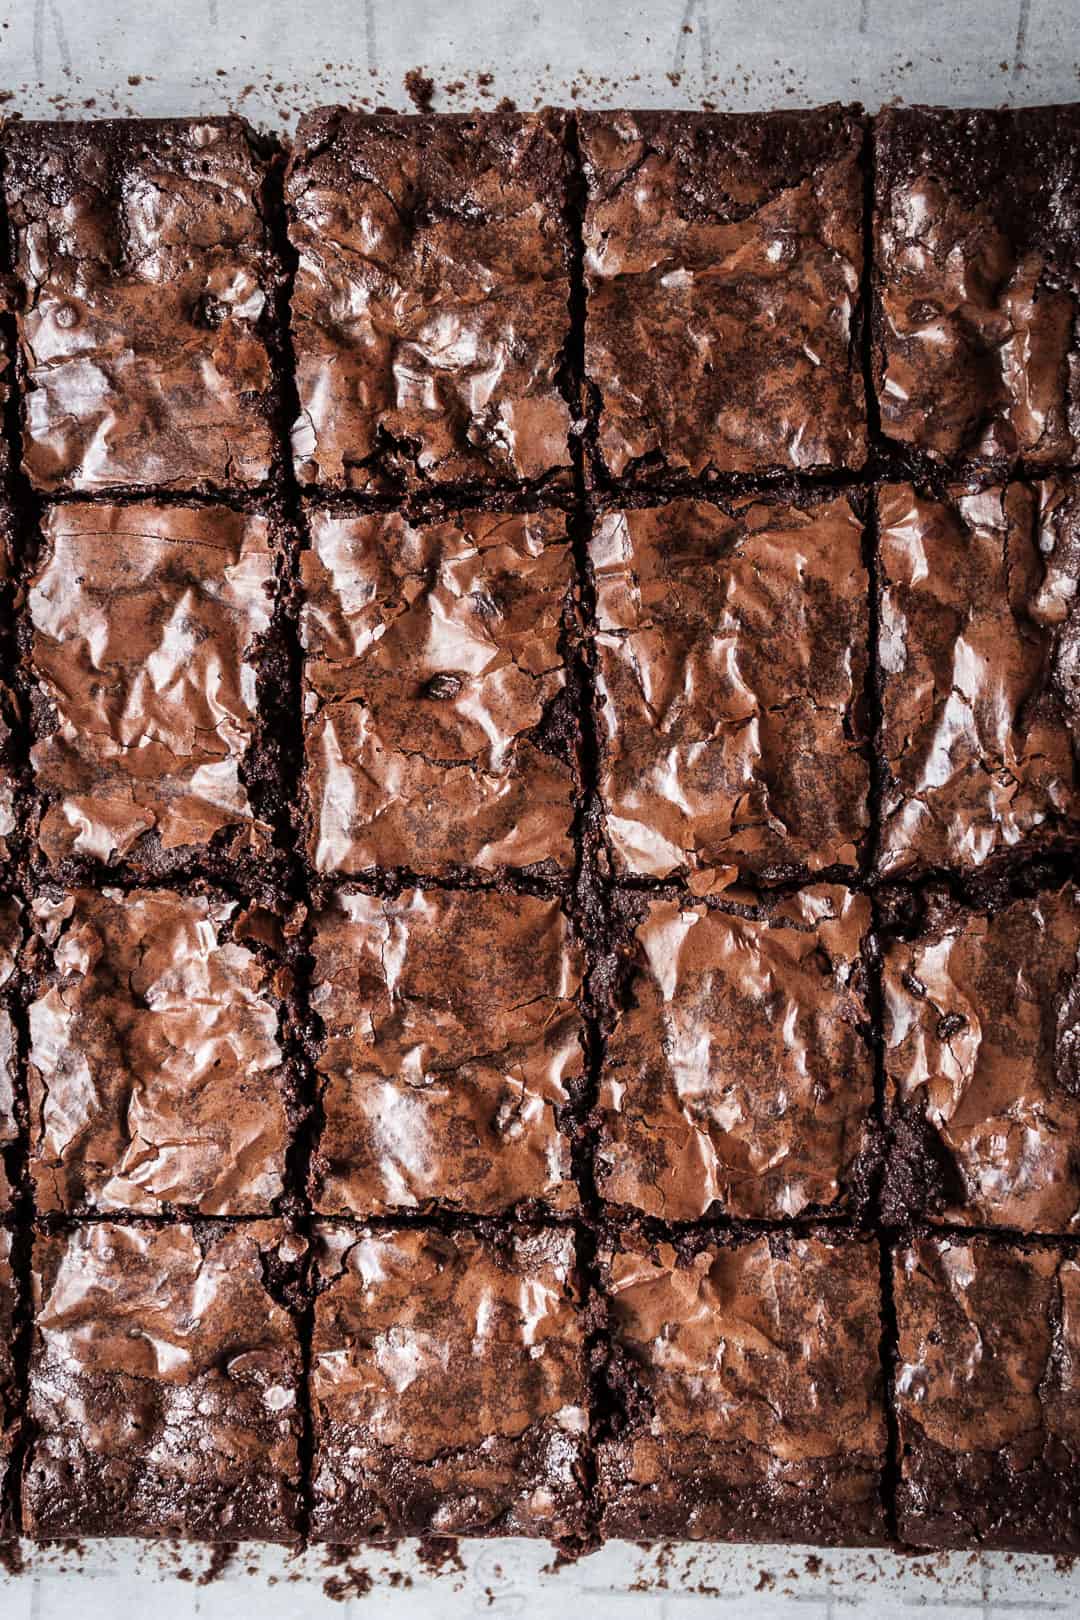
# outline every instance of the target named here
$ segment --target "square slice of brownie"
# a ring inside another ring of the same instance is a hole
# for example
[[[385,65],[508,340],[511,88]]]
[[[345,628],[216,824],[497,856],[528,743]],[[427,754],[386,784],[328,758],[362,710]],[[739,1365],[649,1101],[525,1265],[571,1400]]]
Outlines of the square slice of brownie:
[[[920,873],[938,867],[972,873],[1013,853],[1080,838],[1080,784],[1075,756],[1080,733],[1080,621],[1075,602],[1080,573],[1080,484],[1072,478],[1052,478],[1032,486],[1017,483],[978,490],[955,485],[934,498],[907,484],[883,485],[878,494],[880,545],[880,639],[883,776],[878,867],[881,875]]]
[[[932,1215],[950,1223],[1062,1234],[1080,1229],[1080,895],[1071,883],[1056,892],[1018,899],[991,915],[966,912],[942,894],[932,896],[915,937],[893,940],[884,955],[884,1027],[887,1088],[894,1129],[885,1200],[886,1217],[894,1222]]]
[[[19,1423],[14,1356],[16,1305],[16,1283],[12,1265],[13,1231],[0,1223],[0,1542],[17,1534],[17,1526],[13,1521],[8,1483]]]
[[[17,1054],[17,1036],[9,1005],[19,950],[22,942],[21,909],[19,902],[12,896],[2,896],[0,900],[0,1220],[10,1210],[13,1194],[13,1164],[19,1132],[16,1098]]]
[[[1080,106],[1002,109],[885,108],[875,121],[875,369],[882,428],[887,436],[946,462],[1069,464],[1080,458],[1080,207],[1076,179],[1080,164]]]
[[[273,1212],[282,1191],[293,1091],[279,1036],[280,1011],[267,966],[235,937],[236,903],[206,894],[106,889],[39,898],[34,907],[44,968],[37,997],[30,1006],[31,1173],[39,1212],[166,1214],[177,1208],[205,1215],[265,1215]]]
[[[312,547],[302,558],[308,856],[318,872],[354,874],[391,866],[435,876],[523,867],[555,877],[572,866],[571,826],[577,777],[578,729],[567,690],[562,638],[572,612],[573,565],[564,516],[554,511],[515,516],[476,513],[434,523],[411,522],[398,514],[346,515],[320,511],[311,517]]]
[[[808,112],[726,115],[673,112],[585,112],[578,119],[587,190],[584,235],[587,306],[585,367],[599,410],[598,451],[604,470],[614,478],[698,477],[736,472],[804,472],[861,466],[866,454],[865,413],[858,341],[863,244],[862,122],[847,110],[831,107]]]
[[[636,1540],[782,1541],[858,1545],[883,1539],[882,1477],[886,1440],[880,1364],[879,1251],[876,1241],[775,1234],[711,1242],[699,1234],[674,1245],[629,1235],[600,1255],[611,1347],[607,1376],[618,1420],[598,1448],[598,1484],[602,1534]]]
[[[326,488],[372,489],[455,484],[568,483],[570,413],[561,383],[570,328],[570,241],[566,215],[569,166],[564,115],[553,113],[423,117],[361,114],[332,107],[301,117],[286,184],[291,236],[299,260],[292,300],[292,327],[301,413],[292,438],[299,479]]]
[[[312,1537],[344,1543],[416,1534],[523,1535],[573,1541],[584,1532],[583,1463],[586,1429],[585,1352],[571,1232],[564,1229],[517,1230],[503,1235],[411,1229],[373,1232],[327,1225],[317,1237],[316,1264],[322,1288],[316,1302],[311,1381],[315,1442]]]
[[[754,917],[668,899],[649,902],[628,946],[626,971],[614,997],[614,1027],[608,1039],[601,1087],[596,1172],[603,1197],[669,1221],[689,1221],[716,1214],[753,1219],[785,1219],[812,1210],[837,1214],[865,1194],[870,1165],[873,1076],[861,948],[871,922],[869,900],[846,889],[817,887],[782,900]]]
[[[916,1546],[965,1549],[1004,1548],[1068,1555],[1080,1549],[1080,1262],[1073,1250],[1010,1244],[991,1239],[926,1236],[897,1251],[894,1262],[894,1287],[899,1336],[895,1397],[900,1439],[899,1536]]]
[[[23,1483],[24,1529],[37,1538],[144,1536],[209,1541],[248,1539],[291,1541],[297,1536],[300,1351],[292,1315],[273,1295],[273,1282],[294,1268],[302,1248],[277,1221],[148,1227],[97,1222],[36,1238],[34,1253],[34,1327],[28,1412],[34,1431]]]
[[[322,1213],[372,1215],[439,1205],[491,1214],[535,1201],[563,1211],[577,1204],[571,1172],[569,1102],[583,1084],[582,1025],[578,1005],[583,965],[557,901],[509,894],[406,890],[393,899],[340,891],[315,918],[311,1003],[327,1037],[318,1061],[322,1124],[314,1155],[313,1198]]]
[[[606,512],[597,522],[589,550],[597,586],[598,672],[602,736],[600,787],[617,872],[662,877],[683,872],[702,881],[727,865],[768,880],[854,865],[868,822],[868,767],[861,745],[861,718],[868,638],[867,576],[862,557],[862,522],[845,495],[797,505],[785,499],[753,496],[721,506],[680,499],[659,507]]]
[[[274,743],[260,717],[261,691],[283,673],[283,657],[273,630],[277,538],[274,524],[264,516],[202,505],[105,505],[74,503],[52,507],[45,517],[39,563],[27,590],[31,634],[26,669],[35,693],[33,776],[44,801],[38,842],[53,868],[128,865],[150,878],[177,867],[250,866],[264,876],[271,835],[249,788],[272,807]]]
[[[42,491],[243,489],[267,480],[274,462],[278,409],[271,349],[278,276],[265,215],[266,162],[256,151],[251,133],[237,117],[192,120],[7,123],[2,137],[12,249],[21,292],[18,322],[25,401],[22,460],[30,480]]]

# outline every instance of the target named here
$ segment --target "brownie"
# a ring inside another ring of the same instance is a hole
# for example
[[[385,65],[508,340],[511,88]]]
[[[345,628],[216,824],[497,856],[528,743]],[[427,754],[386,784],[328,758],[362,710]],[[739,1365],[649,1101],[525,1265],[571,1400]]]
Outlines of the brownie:
[[[236,903],[208,895],[109,890],[65,892],[60,899],[38,898],[34,911],[48,971],[30,1011],[31,1172],[39,1211],[168,1213],[175,1205],[203,1215],[270,1214],[282,1192],[293,1092],[279,1037],[279,1012],[266,965],[234,937]]]
[[[0,1223],[0,1541],[15,1534],[16,1528],[12,1513],[12,1504],[7,1487],[19,1425],[14,1353],[16,1308],[16,1283],[12,1265],[13,1233]]]
[[[53,867],[126,864],[150,877],[177,866],[266,860],[271,834],[255,803],[275,740],[266,738],[258,711],[261,686],[282,675],[284,655],[276,644],[272,624],[277,546],[274,523],[262,515],[209,506],[70,504],[52,507],[44,518],[41,555],[28,592],[31,638],[26,664],[35,695],[34,779],[43,800],[39,846]]]
[[[651,902],[633,936],[606,1051],[600,1096],[596,1176],[603,1197],[670,1221],[692,1221],[708,1215],[780,1220],[814,1209],[838,1214],[860,1192],[869,1166],[874,1089],[861,946],[871,921],[869,900],[844,889],[817,887],[785,898],[755,918],[665,898]]]
[[[894,1387],[900,1442],[898,1522],[900,1537],[918,1547],[1000,1548],[1070,1554],[1080,1549],[1080,1264],[1071,1249],[1013,1245],[991,1239],[925,1236],[896,1251],[893,1270],[900,1347]]]
[[[9,870],[21,847],[25,829],[21,824],[20,777],[17,743],[17,730],[22,712],[18,697],[12,686],[0,678],[0,871]]]
[[[301,117],[286,180],[291,238],[299,259],[291,307],[300,409],[292,440],[298,476],[305,483],[340,489],[570,482],[570,413],[562,385],[570,327],[570,239],[566,212],[570,171],[565,116],[553,111],[429,117],[360,114],[328,107]]]
[[[17,1053],[17,1037],[9,1003],[16,969],[16,960],[22,940],[20,903],[13,896],[0,896],[0,1221],[10,1209],[12,1201],[15,1148],[19,1135],[18,1112],[16,1097]]]
[[[273,1296],[272,1279],[294,1267],[302,1246],[277,1222],[146,1227],[99,1222],[35,1239],[33,1287],[35,1322],[30,1373],[29,1417],[34,1430],[23,1481],[23,1528],[35,1537],[162,1536],[204,1541],[293,1540],[297,1533],[300,1352],[292,1316]]]
[[[23,298],[18,318],[23,383],[23,462],[30,480],[40,490],[245,488],[268,479],[279,434],[274,373],[269,344],[279,280],[264,210],[268,168],[243,121],[231,117],[194,120],[7,123],[2,136],[12,249]]]
[[[616,1414],[597,1450],[601,1533],[636,1540],[711,1540],[867,1544],[885,1536],[880,1483],[886,1448],[879,1351],[879,1252],[874,1241],[774,1233],[710,1242],[704,1237],[676,1246],[628,1234],[601,1254],[601,1272],[610,1320],[611,1352],[607,1375]]]
[[[1080,1227],[1080,892],[1069,883],[1059,891],[1015,900],[992,916],[967,912],[942,894],[933,898],[918,936],[891,942],[883,962],[885,1059],[888,1098],[894,1118],[894,1138],[885,1199],[885,1217],[898,1222],[912,1215],[939,1217],[950,1223],[1064,1234]]]
[[[1075,180],[1080,164],[1080,106],[998,110],[885,108],[875,122],[875,379],[884,434],[942,461],[1007,463],[1019,458],[1038,465],[1071,463],[1080,455],[1080,347],[1076,338],[1080,303],[1080,202]]]
[[[572,607],[573,563],[563,514],[550,512],[517,516],[473,513],[444,522],[411,522],[398,513],[354,515],[317,511],[311,517],[311,548],[302,558],[308,854],[317,871],[355,874],[384,866],[443,876],[470,869],[530,868],[556,875],[573,864],[571,832],[579,734],[567,689],[561,634]]]
[[[735,472],[808,471],[859,467],[866,455],[865,413],[859,351],[863,194],[861,120],[835,105],[813,111],[742,115],[653,112],[593,112],[577,116],[587,193],[584,221],[584,258],[587,292],[585,368],[597,401],[599,454],[607,474],[617,477],[702,476]]]
[[[655,876],[686,872],[706,887],[719,869],[732,866],[764,879],[853,866],[868,823],[868,769],[861,747],[861,707],[867,655],[867,574],[861,557],[862,524],[849,496],[837,495],[799,505],[782,498],[748,496],[721,506],[680,499],[662,507],[608,511],[598,520],[589,549],[597,587],[597,645],[602,754],[599,781],[616,872]]]
[[[583,1462],[586,1429],[584,1336],[575,1278],[573,1235],[562,1229],[524,1230],[498,1235],[417,1229],[365,1231],[330,1225],[319,1228],[315,1265],[322,1289],[316,1301],[311,1380],[315,1446],[311,1534],[316,1540],[346,1543],[421,1533],[542,1536],[565,1541],[584,1533]]]
[[[510,894],[406,890],[392,899],[339,891],[315,918],[311,1004],[326,1036],[318,1064],[322,1123],[313,1160],[312,1197],[322,1213],[367,1215],[442,1205],[491,1214],[536,1200],[563,1211],[577,1203],[571,1172],[568,1102],[583,1089],[583,1028],[577,1002],[584,967],[557,901]]]
[[[1015,483],[977,490],[953,485],[941,496],[924,495],[908,484],[885,484],[879,492],[882,817],[878,865],[881,874],[916,873],[941,866],[971,873],[1018,850],[1030,851],[1080,833],[1080,796],[1075,751],[1080,734],[1080,645],[1073,601],[1080,575],[1080,482],[1054,477],[1033,486]]]

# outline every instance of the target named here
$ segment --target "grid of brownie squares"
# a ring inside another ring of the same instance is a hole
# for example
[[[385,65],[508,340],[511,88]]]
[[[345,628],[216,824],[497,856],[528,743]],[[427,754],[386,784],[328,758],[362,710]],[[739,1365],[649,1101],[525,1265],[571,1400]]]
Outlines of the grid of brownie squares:
[[[539,1535],[578,1551],[605,1537],[1080,1550],[1080,1325],[1080,567],[1079,116],[831,109],[758,115],[593,112],[404,117],[326,109],[305,116],[288,155],[232,119],[9,125],[0,133],[15,300],[0,504],[0,1534],[357,1542],[415,1535]]]

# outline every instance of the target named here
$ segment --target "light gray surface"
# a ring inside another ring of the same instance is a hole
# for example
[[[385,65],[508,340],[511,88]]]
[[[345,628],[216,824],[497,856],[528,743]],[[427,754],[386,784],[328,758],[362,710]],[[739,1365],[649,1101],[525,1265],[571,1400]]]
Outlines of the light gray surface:
[[[892,98],[961,104],[1071,100],[1080,96],[1077,0],[938,0],[655,0],[651,5],[627,0],[500,0],[245,0],[14,0],[0,36],[0,87],[15,93],[11,105],[27,116],[79,116],[89,99],[94,113],[205,114],[238,104],[257,122],[276,128],[311,102],[361,98],[407,108],[402,76],[418,65],[439,85],[436,108],[467,107],[508,94],[525,108],[537,99],[581,104],[698,105],[706,97],[722,108],[741,109],[860,98],[870,110]],[[463,90],[449,95],[444,87],[461,79]],[[491,85],[477,85],[480,72],[492,75]]]
[[[1075,0],[953,0],[952,4],[889,0],[663,0],[651,5],[581,0],[438,0],[188,0],[15,0],[0,31],[0,89],[11,93],[5,110],[33,116],[210,114],[233,106],[267,129],[288,126],[301,108],[339,99],[409,107],[402,77],[414,66],[435,77],[437,109],[457,110],[511,96],[518,104],[701,106],[735,110],[858,99],[872,110],[892,99],[956,104],[1031,103],[1080,99],[1080,13]],[[695,1548],[646,1554],[622,1543],[552,1573],[550,1550],[518,1541],[461,1546],[463,1569],[431,1575],[408,1546],[395,1555],[359,1553],[352,1563],[375,1581],[369,1594],[335,1602],[323,1587],[344,1574],[314,1552],[294,1563],[272,1548],[237,1557],[217,1580],[203,1588],[177,1574],[205,1568],[205,1552],[92,1543],[79,1555],[28,1549],[24,1574],[0,1579],[0,1620],[187,1620],[194,1616],[302,1620],[325,1616],[527,1616],[529,1620],[666,1620],[707,1614],[737,1620],[838,1620],[842,1616],[946,1615],[951,1620],[998,1620],[1080,1615],[1080,1575],[1049,1560],[1004,1557],[903,1560],[883,1553],[822,1555],[817,1570],[807,1552],[784,1548]],[[390,1585],[393,1572],[413,1583]]]
[[[224,1571],[204,1588],[195,1583],[208,1558],[196,1549],[140,1547],[133,1543],[88,1544],[78,1557],[46,1549],[20,1578],[0,1582],[0,1613],[4,1620],[148,1620],[250,1620],[463,1620],[469,1616],[519,1617],[523,1620],[740,1620],[978,1620],[1075,1620],[1080,1608],[1080,1579],[1049,1561],[1002,1555],[903,1559],[881,1552],[814,1554],[809,1549],[693,1547],[647,1553],[621,1542],[573,1565],[553,1570],[551,1550],[520,1540],[460,1545],[461,1568],[431,1573],[417,1557],[414,1543],[393,1552],[361,1551],[345,1566],[329,1566],[318,1551],[293,1561],[278,1549],[241,1550]]]

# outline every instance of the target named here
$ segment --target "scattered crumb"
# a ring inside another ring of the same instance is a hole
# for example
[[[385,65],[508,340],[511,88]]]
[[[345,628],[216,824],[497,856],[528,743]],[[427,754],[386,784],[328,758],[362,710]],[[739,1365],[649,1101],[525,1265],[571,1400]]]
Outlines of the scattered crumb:
[[[427,1536],[420,1538],[418,1557],[422,1565],[433,1574],[449,1570],[464,1572],[465,1566],[460,1556],[459,1541],[455,1538]]]
[[[759,1572],[758,1579],[754,1589],[756,1593],[768,1590],[774,1587],[775,1583],[775,1577],[769,1569],[762,1568]]]
[[[13,1577],[19,1575],[24,1567],[21,1549],[19,1541],[0,1541],[0,1571]]]
[[[414,67],[404,74],[403,84],[408,96],[419,112],[428,112],[431,108],[435,90],[435,83],[432,77],[424,75],[419,67]]]
[[[127,82],[129,86],[138,86],[142,84],[142,76],[138,74],[128,75]]]
[[[813,1576],[819,1575],[823,1566],[822,1560],[817,1554],[809,1554],[805,1560],[805,1568],[807,1573]]]
[[[512,113],[517,111],[517,104],[513,99],[507,96],[504,96],[497,102],[495,110],[500,113]]]
[[[370,1573],[366,1568],[347,1564],[344,1572],[340,1575],[328,1577],[324,1582],[322,1590],[325,1596],[336,1602],[348,1602],[354,1597],[363,1597],[369,1594],[374,1586],[374,1581]]]
[[[476,82],[481,88],[488,87],[494,82],[494,75],[490,72],[481,72],[476,75]]]
[[[196,1584],[200,1587],[208,1586],[219,1578],[228,1566],[236,1550],[235,1543],[224,1542],[212,1548],[206,1569],[198,1576]]]

